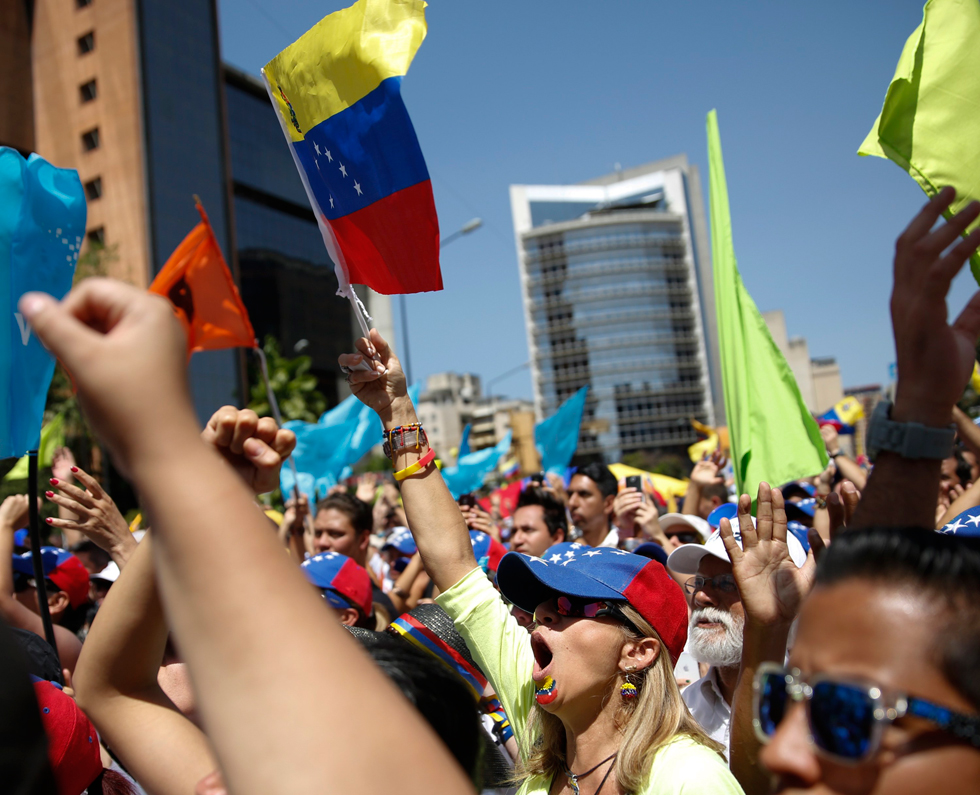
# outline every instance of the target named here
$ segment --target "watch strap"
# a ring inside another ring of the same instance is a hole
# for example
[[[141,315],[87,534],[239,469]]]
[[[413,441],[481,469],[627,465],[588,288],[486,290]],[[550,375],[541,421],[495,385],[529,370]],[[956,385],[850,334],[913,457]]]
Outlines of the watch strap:
[[[933,459],[940,460],[951,456],[955,437],[955,425],[944,428],[929,427],[917,422],[898,422],[891,420],[889,416],[892,405],[889,401],[881,401],[876,407],[872,417],[869,429],[868,450],[874,456],[883,451],[892,452],[909,459]]]

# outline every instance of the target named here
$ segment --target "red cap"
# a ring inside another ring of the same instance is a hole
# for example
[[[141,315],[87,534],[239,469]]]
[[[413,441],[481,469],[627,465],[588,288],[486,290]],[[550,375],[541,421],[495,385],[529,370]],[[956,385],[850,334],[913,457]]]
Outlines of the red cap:
[[[88,600],[90,579],[88,572],[78,557],[69,554],[56,567],[46,574],[47,578],[56,584],[59,588],[67,593],[72,607],[77,607]]]
[[[42,724],[48,739],[48,753],[59,795],[81,795],[103,770],[98,737],[95,728],[73,699],[64,693],[59,686],[51,682],[35,678],[34,687],[41,714]]]

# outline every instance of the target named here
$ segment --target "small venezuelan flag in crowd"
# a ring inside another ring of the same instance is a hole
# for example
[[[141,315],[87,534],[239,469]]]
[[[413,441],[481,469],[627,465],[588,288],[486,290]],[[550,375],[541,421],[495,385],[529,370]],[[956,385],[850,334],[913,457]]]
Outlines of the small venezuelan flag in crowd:
[[[351,7],[328,16],[267,64],[263,73],[315,211],[325,229],[325,242],[338,267],[341,292],[346,294],[349,284],[364,284],[383,294],[400,294],[443,289],[440,270],[438,221],[426,165],[412,124],[400,94],[400,83],[427,31],[422,0],[360,0]]]
[[[858,399],[852,396],[846,396],[830,410],[818,418],[818,423],[821,427],[825,425],[833,425],[840,434],[854,434],[856,423],[865,417],[862,405]]]

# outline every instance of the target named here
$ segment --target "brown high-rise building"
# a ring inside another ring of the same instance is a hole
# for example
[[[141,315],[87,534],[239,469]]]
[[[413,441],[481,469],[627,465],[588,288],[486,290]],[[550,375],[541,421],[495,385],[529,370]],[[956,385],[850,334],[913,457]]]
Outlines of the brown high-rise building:
[[[0,68],[5,76],[0,93],[0,144],[41,155],[55,165],[78,170],[88,203],[87,244],[104,246],[102,261],[108,274],[145,288],[198,219],[192,196],[199,195],[238,283],[258,336],[275,335],[288,356],[295,346],[313,358],[313,371],[332,405],[345,393],[335,357],[351,345],[350,305],[335,295],[337,281],[271,105],[258,81],[221,64],[215,0],[5,0],[0,6]],[[195,401],[201,418],[223,403],[245,404],[242,354],[238,350],[196,354],[190,363]]]

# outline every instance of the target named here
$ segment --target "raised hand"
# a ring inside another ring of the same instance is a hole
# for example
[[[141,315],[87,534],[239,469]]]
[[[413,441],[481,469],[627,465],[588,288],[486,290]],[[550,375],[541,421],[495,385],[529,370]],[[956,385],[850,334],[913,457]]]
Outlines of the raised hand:
[[[617,493],[614,502],[614,512],[617,527],[629,537],[635,535],[635,528],[637,511],[644,502],[643,496],[636,488],[628,487]]]
[[[57,492],[49,490],[44,493],[49,501],[75,514],[76,519],[58,518],[46,518],[47,525],[61,529],[80,532],[109,554],[121,569],[137,546],[131,534],[127,523],[111,498],[93,477],[75,465],[70,470],[71,475],[79,481],[81,488],[57,478],[52,478],[50,484]]]
[[[946,298],[951,282],[968,258],[980,245],[980,227],[955,244],[944,257],[944,252],[980,214],[980,202],[972,202],[946,223],[933,230],[933,226],[955,198],[955,190],[947,186],[923,208],[898,239],[896,246],[891,312],[895,339],[899,377],[892,418],[901,421],[914,420],[937,426],[948,425],[951,420],[951,408],[959,398],[973,368],[976,342],[980,332],[980,293],[975,294],[954,322],[949,325]]]
[[[690,477],[690,481],[700,487],[724,482],[719,473],[727,463],[727,459],[719,450],[704,458],[695,465]]]
[[[72,468],[76,466],[76,461],[71,450],[66,447],[59,447],[54,452],[52,459],[52,473],[55,478],[70,483],[74,480],[74,476]]]
[[[370,505],[374,502],[377,489],[378,475],[373,472],[366,472],[360,476],[355,495],[358,499]]]
[[[259,418],[256,413],[248,409],[240,410],[232,406],[226,406],[215,411],[201,435],[202,439],[213,447],[234,469],[255,495],[272,491],[278,487],[280,469],[295,447],[297,439],[292,431],[280,429],[271,417]]]
[[[371,408],[384,418],[396,400],[407,397],[407,383],[399,361],[387,343],[376,329],[371,329],[369,338],[361,338],[355,343],[358,353],[343,354],[337,359],[341,367],[349,370],[348,381],[352,392],[363,403]],[[373,365],[373,371],[351,369],[362,365],[366,362]]]
[[[722,519],[719,529],[730,559],[747,620],[762,626],[784,626],[790,624],[798,613],[801,603],[812,587],[816,564],[811,552],[803,568],[798,568],[791,556],[787,542],[787,524],[783,498],[780,491],[763,482],[759,487],[757,506],[757,522],[754,526],[750,513],[751,501],[748,495],[741,495],[738,505],[738,520],[742,546],[736,541],[729,520]]]
[[[828,424],[824,424],[819,429],[822,438],[825,444],[828,455],[833,455],[840,452],[839,434],[836,428],[832,425]]]
[[[0,529],[4,528],[13,531],[28,527],[29,519],[29,501],[27,495],[15,494],[7,497],[0,505]]]

